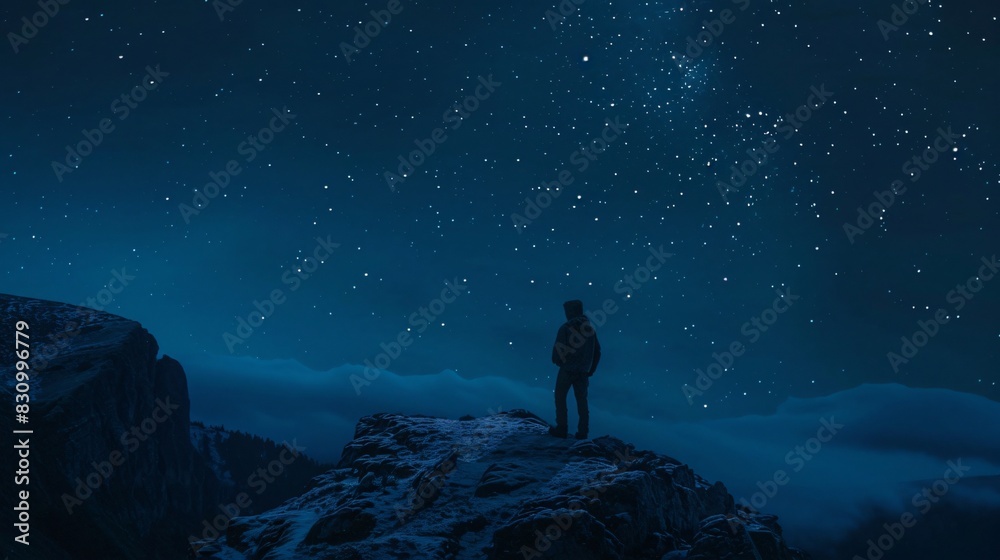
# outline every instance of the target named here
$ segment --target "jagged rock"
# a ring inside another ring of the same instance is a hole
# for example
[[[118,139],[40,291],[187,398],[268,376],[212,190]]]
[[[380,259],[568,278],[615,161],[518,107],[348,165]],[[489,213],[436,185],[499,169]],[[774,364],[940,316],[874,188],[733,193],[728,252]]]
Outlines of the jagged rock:
[[[261,527],[262,521],[256,518],[242,517],[237,517],[230,522],[226,529],[226,542],[233,548],[241,552],[247,551],[250,547],[250,542],[246,540],[247,533]]]
[[[804,560],[809,557],[803,552],[785,547],[781,535],[781,531],[773,515],[752,515],[741,511],[737,514],[715,515],[703,520],[699,531],[692,547],[685,558],[689,560],[705,560],[721,558],[731,558],[738,560],[774,559],[779,560]]]
[[[580,441],[548,437],[546,423],[526,410],[515,410],[481,418],[455,420],[380,413],[362,418],[336,467],[316,477],[301,494],[261,514],[237,517],[215,537],[197,543],[200,558],[315,558],[353,560],[404,558],[434,560],[551,558],[645,560],[803,560],[807,556],[786,546],[775,518],[739,510],[721,482],[709,483],[678,460],[635,448],[612,436]],[[237,471],[260,466],[234,463],[214,442],[225,440],[225,431],[190,425],[186,378],[182,366],[167,356],[157,359],[157,342],[137,322],[68,305],[0,295],[0,338],[12,341],[14,320],[27,320],[38,337],[32,341],[40,361],[32,364],[32,546],[29,557],[51,560],[140,559],[165,560],[187,556],[189,536],[210,520],[225,518],[240,482]],[[67,512],[63,499],[124,445],[127,458]],[[13,370],[6,362],[0,372],[0,399],[13,400]],[[133,427],[149,427],[135,446],[126,444]],[[13,503],[13,485],[0,485],[0,502]],[[13,429],[11,415],[0,415],[0,429]]]
[[[158,358],[158,343],[139,323],[108,313],[67,304],[0,294],[0,340],[13,341],[16,321],[26,321],[31,344],[30,373],[30,460],[31,548],[14,546],[10,553],[11,560],[44,558],[48,560],[133,559],[169,560],[188,557],[188,535],[199,534],[202,521],[219,515],[218,504],[233,502],[232,486],[215,473],[231,469],[228,456],[204,456],[191,443],[206,432],[191,426],[186,375],[180,363],[166,355]],[[14,402],[15,363],[5,359],[0,362],[0,401]],[[14,503],[13,484],[0,484],[0,502]],[[9,435],[14,428],[12,414],[0,414],[0,427]],[[279,489],[271,489],[269,499],[281,499]],[[207,545],[202,552],[209,555],[213,547]]]
[[[196,454],[190,443],[189,403],[185,373],[179,363],[167,356],[157,359],[157,341],[138,323],[110,314],[65,304],[0,294],[0,312],[4,315],[0,332],[4,340],[13,340],[14,320],[27,321],[32,336],[30,428],[34,429],[31,486],[32,536],[47,558],[177,558],[186,555],[185,529],[193,529],[201,513],[209,513],[220,488],[214,476]],[[5,360],[0,367],[0,379],[14,380],[13,363]],[[11,385],[5,383],[0,389],[4,402],[13,402]],[[0,485],[0,496],[13,488],[9,485]]]
[[[363,540],[369,536],[376,525],[376,521],[373,515],[369,513],[363,507],[353,506],[351,507],[344,507],[322,517],[313,526],[302,542],[309,544],[325,543],[333,545]]]
[[[488,497],[500,494],[507,494],[530,483],[538,481],[537,479],[523,472],[519,465],[508,463],[491,464],[483,474],[473,494],[478,497]]]
[[[582,560],[623,560],[625,547],[606,526],[585,510],[560,508],[537,510],[529,515],[518,517],[498,529],[493,535],[493,546],[488,555],[489,560],[523,560],[527,558],[570,558]]]
[[[757,560],[801,560],[806,556],[786,546],[774,518],[735,510],[733,499],[720,481],[712,484],[675,459],[635,448],[611,436],[581,441],[552,438],[546,434],[547,425],[531,413],[519,410],[476,419],[453,420],[385,414],[362,417],[335,470],[317,479],[307,493],[255,518],[260,523],[288,522],[284,535],[303,535],[298,542],[288,537],[278,546],[261,531],[243,533],[239,545],[246,557],[293,558],[346,558],[368,560],[385,558],[522,560],[526,558],[571,558],[575,560],[702,560],[723,558]],[[373,484],[381,486],[381,492],[370,489]]]

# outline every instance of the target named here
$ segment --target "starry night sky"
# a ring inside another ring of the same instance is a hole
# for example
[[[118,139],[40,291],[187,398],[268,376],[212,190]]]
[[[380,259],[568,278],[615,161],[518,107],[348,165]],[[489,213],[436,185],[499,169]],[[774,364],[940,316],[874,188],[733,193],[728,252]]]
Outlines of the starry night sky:
[[[364,363],[409,327],[414,341],[386,369],[405,377],[452,370],[467,380],[495,375],[549,391],[556,372],[549,359],[564,300],[578,298],[592,311],[610,298],[618,308],[598,329],[605,354],[592,389],[592,405],[624,416],[701,420],[770,413],[789,397],[814,398],[874,382],[950,389],[999,400],[1000,280],[989,282],[958,311],[948,292],[978,275],[982,262],[999,252],[997,8],[986,1],[924,5],[885,37],[877,22],[892,17],[892,2],[827,2],[587,0],[559,21],[545,15],[557,4],[401,1],[402,10],[348,61],[343,48],[386,2],[243,2],[219,17],[213,2],[108,2],[99,7],[73,0],[26,42],[3,52],[0,254],[3,292],[76,303],[95,297],[123,270],[134,278],[103,309],[139,321],[157,337],[163,354],[211,359],[295,360],[315,372]],[[886,356],[943,307],[949,322],[908,362],[894,369]],[[747,349],[712,387],[688,402],[682,389],[735,341]],[[276,288],[287,298],[251,336],[229,348],[223,336]],[[849,239],[845,227],[898,179],[905,189],[869,228]],[[391,189],[385,175],[438,128],[447,138]],[[741,326],[771,307],[779,288],[800,298],[754,341]],[[573,181],[523,229],[512,218],[566,170]],[[195,213],[181,211],[231,159],[241,166],[224,190]],[[440,296],[448,281],[469,287],[418,333],[410,316]],[[114,127],[79,165],[52,168],[104,118]],[[735,192],[718,186],[765,143],[775,149]],[[915,182],[902,167],[934,145],[940,129],[956,134]],[[621,283],[661,247],[672,255],[626,298]],[[308,278],[286,282],[316,249],[318,237],[339,244]],[[38,6],[16,1],[3,6],[4,33],[17,32]],[[697,52],[687,42],[730,9],[719,38]],[[606,132],[608,118],[624,127],[600,154],[577,152]],[[123,100],[159,66],[159,84],[125,112]],[[795,112],[819,90],[831,94],[786,136]],[[454,107],[491,79],[496,85],[459,120]],[[295,117],[281,130],[248,144],[285,107]],[[356,399],[346,379],[341,390]]]
[[[996,85],[997,19],[989,6],[925,6],[885,40],[876,22],[891,17],[891,5],[808,2],[805,8],[765,2],[592,2],[558,22],[542,7],[404,2],[388,26],[347,61],[343,47],[382,5],[245,2],[219,17],[213,3],[119,3],[99,8],[69,3],[30,41],[5,54],[2,254],[4,291],[76,303],[95,296],[123,266],[134,278],[105,308],[144,323],[168,354],[230,353],[223,336],[277,287],[288,300],[233,353],[262,358],[294,358],[317,370],[374,358],[450,280],[469,286],[387,369],[406,375],[451,369],[466,377],[508,375],[546,387],[553,381],[548,352],[566,299],[581,298],[590,311],[610,297],[620,308],[599,331],[607,350],[602,370],[631,390],[658,397],[668,416],[692,414],[681,389],[733,341],[748,341],[740,326],[770,306],[780,286],[801,298],[734,363],[733,371],[697,401],[698,415],[769,410],[789,395],[813,397],[872,381],[950,388],[996,398],[999,288],[989,285],[957,315],[945,296],[997,251]],[[960,139],[851,244],[843,226],[905,174],[901,165],[933,144],[938,128],[951,128]],[[957,316],[917,357],[894,372],[886,356],[940,306]],[[384,175],[438,127],[447,137],[416,171],[390,189]],[[565,168],[574,180],[532,224],[519,229],[512,218]],[[723,197],[718,182],[770,138],[779,146],[744,185]],[[105,118],[115,127],[83,162],[58,177],[52,166]],[[341,245],[294,293],[281,275],[313,253],[319,236]],[[621,281],[661,245],[673,256],[626,300]],[[232,159],[242,171],[195,215],[181,210]],[[790,139],[776,128],[821,86],[833,94]],[[296,117],[247,163],[247,137],[258,133],[285,106]],[[618,118],[626,129],[581,170],[579,149],[604,132],[605,120]],[[697,53],[686,42],[728,7],[733,15],[718,39]],[[166,77],[127,113],[120,100],[157,64]],[[462,121],[452,111],[488,76],[500,84]],[[6,30],[33,6],[8,7]]]

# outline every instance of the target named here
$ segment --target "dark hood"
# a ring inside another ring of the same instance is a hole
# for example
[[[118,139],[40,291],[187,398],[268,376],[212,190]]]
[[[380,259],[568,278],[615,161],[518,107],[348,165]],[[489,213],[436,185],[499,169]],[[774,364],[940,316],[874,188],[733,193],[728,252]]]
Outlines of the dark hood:
[[[572,300],[564,302],[563,306],[567,320],[571,320],[575,318],[584,316],[583,305],[582,300]]]

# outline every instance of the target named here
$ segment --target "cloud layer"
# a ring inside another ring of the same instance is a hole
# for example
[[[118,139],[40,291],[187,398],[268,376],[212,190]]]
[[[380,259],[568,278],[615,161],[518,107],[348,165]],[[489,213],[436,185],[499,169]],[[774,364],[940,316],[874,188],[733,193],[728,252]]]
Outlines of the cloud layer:
[[[738,501],[745,500],[762,511],[779,515],[791,542],[810,548],[857,530],[877,511],[910,512],[912,493],[944,476],[951,460],[969,467],[966,479],[1000,475],[1000,450],[993,437],[1000,428],[1000,405],[981,397],[942,389],[915,389],[896,384],[865,385],[823,397],[807,399],[790,398],[771,414],[682,423],[610,413],[601,396],[613,393],[614,380],[596,374],[591,383],[591,431],[594,436],[608,434],[681,460],[710,480],[722,480]],[[293,360],[262,361],[244,357],[201,355],[179,357],[188,373],[193,418],[266,436],[278,441],[295,439],[319,460],[336,461],[360,417],[377,412],[394,412],[455,418],[468,414],[481,417],[495,411],[525,408],[547,419],[553,415],[552,390],[498,377],[466,379],[450,371],[409,377],[383,371],[357,394],[350,376],[363,376],[363,367],[347,365],[327,371],[314,371]],[[1000,505],[997,493],[964,491],[959,480],[951,497]],[[657,410],[653,397],[636,397],[635,410]],[[570,424],[575,422],[574,404],[570,403]]]

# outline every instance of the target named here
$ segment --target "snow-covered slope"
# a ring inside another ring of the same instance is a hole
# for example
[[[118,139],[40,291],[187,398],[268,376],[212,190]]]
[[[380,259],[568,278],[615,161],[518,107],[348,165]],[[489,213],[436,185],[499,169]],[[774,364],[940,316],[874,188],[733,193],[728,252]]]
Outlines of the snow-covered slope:
[[[307,493],[259,516],[235,518],[221,541],[200,550],[205,558],[328,558],[361,560],[391,558],[504,560],[537,558],[694,560],[699,559],[795,560],[807,558],[804,553],[786,548],[775,518],[735,510],[733,499],[721,483],[709,483],[675,459],[636,449],[611,436],[582,441],[551,438],[543,421],[524,410],[515,410],[483,418],[454,420],[382,414],[361,418],[353,441],[346,445],[337,468],[314,479]]]

